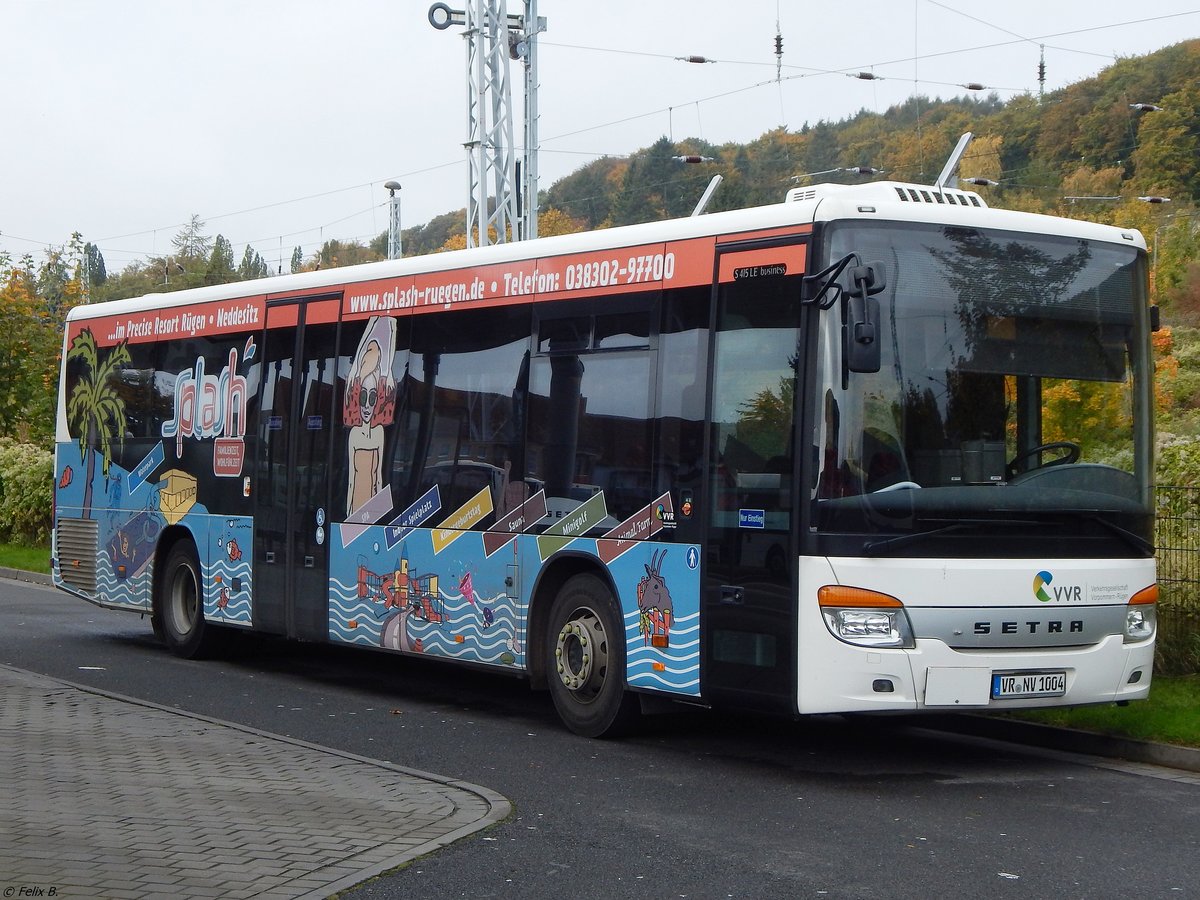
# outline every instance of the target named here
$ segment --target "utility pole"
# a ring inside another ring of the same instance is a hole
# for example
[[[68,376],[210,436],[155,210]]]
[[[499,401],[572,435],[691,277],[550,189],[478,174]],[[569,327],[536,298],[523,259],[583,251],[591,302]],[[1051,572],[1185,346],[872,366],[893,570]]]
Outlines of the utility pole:
[[[430,24],[438,30],[461,24],[467,45],[467,113],[468,139],[465,143],[468,157],[467,246],[486,246],[491,240],[489,230],[494,231],[496,242],[537,236],[537,100],[536,34],[545,28],[545,20],[536,18],[536,0],[525,0],[525,16],[508,16],[505,0],[468,0],[463,10],[452,10],[445,2],[431,5],[428,16]],[[523,184],[519,184],[514,143],[509,72],[509,59],[523,59],[525,67],[525,156],[521,174]],[[524,208],[518,213],[518,197],[524,188]]]
[[[388,181],[383,185],[389,192],[389,222],[387,259],[397,259],[402,257],[401,234],[401,220],[400,195],[401,185],[395,181]]]
[[[1044,44],[1040,46],[1040,54],[1038,67],[1039,97],[1039,105],[1044,104],[1045,72]]]
[[[538,237],[538,200],[539,184],[538,161],[539,147],[538,122],[539,118],[537,96],[539,85],[537,63],[537,35],[546,29],[546,19],[537,16],[537,0],[525,0],[521,34],[513,44],[513,56],[522,60],[525,68],[524,90],[525,94],[524,117],[525,138],[522,171],[523,208],[520,213],[520,239],[532,239]]]

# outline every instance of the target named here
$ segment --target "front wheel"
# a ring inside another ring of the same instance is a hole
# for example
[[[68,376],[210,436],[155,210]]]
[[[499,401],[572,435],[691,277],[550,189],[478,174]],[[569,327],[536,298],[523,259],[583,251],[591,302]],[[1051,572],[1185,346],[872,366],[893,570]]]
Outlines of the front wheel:
[[[626,732],[635,724],[640,714],[638,698],[624,690],[625,655],[622,622],[616,602],[603,582],[591,575],[576,575],[568,580],[555,598],[551,610],[546,646],[550,690],[558,715],[570,730],[585,737],[614,737]]]
[[[155,631],[173,652],[185,658],[201,658],[211,654],[216,648],[219,636],[216,629],[206,623],[203,613],[202,599],[203,595],[201,570],[195,549],[190,541],[185,540],[175,543],[166,556],[154,604]]]

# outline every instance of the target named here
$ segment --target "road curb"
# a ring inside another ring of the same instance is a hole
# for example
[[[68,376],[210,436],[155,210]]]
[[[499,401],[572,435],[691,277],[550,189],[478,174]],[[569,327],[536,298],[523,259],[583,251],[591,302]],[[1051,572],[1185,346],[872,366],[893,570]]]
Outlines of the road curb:
[[[1006,718],[966,714],[950,716],[932,716],[923,723],[929,727],[945,731],[1069,752],[1155,765],[1191,772],[1200,772],[1200,749],[1151,742]]]
[[[12,580],[44,585],[52,585],[52,580],[51,575],[4,567],[0,567],[0,578],[4,578]]]

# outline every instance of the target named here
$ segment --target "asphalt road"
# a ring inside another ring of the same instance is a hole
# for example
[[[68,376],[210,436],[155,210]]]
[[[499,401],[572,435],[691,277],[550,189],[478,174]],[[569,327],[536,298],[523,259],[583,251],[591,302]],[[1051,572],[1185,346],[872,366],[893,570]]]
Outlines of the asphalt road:
[[[175,659],[155,642],[147,619],[94,608],[52,590],[0,580],[0,662],[486,786],[510,798],[516,811],[509,820],[345,895],[354,898],[473,897],[551,898],[896,897],[1187,897],[1200,891],[1200,778],[1141,767],[1127,767],[927,731],[896,720],[851,722],[835,717],[793,722],[692,711],[652,718],[640,735],[617,743],[579,739],[558,725],[547,696],[531,693],[523,682],[419,660],[261,639],[239,640],[223,660],[198,662]]]

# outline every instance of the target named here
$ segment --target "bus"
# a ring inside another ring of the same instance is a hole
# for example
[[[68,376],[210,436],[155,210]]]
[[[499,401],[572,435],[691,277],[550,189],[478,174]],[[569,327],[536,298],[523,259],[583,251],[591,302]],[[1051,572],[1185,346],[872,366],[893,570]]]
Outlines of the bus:
[[[550,695],[564,725],[583,736],[617,735],[664,700],[781,714],[986,710],[1123,702],[1148,696],[1154,652],[1157,590],[1153,546],[1153,370],[1145,240],[1135,231],[990,207],[977,192],[885,181],[797,188],[776,205],[80,306],[66,320],[57,420],[53,579],[59,588],[101,607],[141,612],[170,649],[188,658],[210,655],[236,630],[456,662],[520,676]]]

